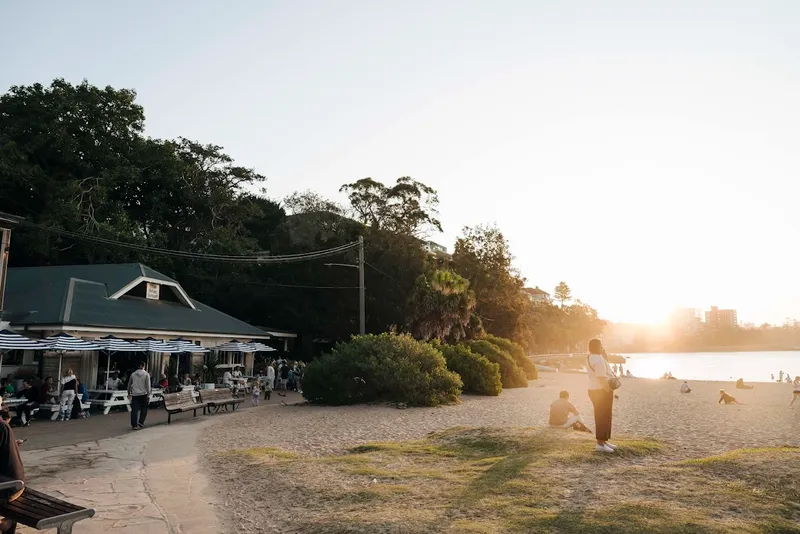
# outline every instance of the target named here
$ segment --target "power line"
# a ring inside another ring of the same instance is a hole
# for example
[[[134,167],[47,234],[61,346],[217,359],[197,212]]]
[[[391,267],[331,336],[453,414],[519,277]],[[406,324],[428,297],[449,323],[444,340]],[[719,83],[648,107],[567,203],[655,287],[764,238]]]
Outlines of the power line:
[[[399,281],[390,275],[389,275],[383,271],[369,263],[365,261],[364,263],[376,271],[394,281],[399,283]]]
[[[234,263],[269,264],[291,263],[314,260],[339,254],[358,247],[359,243],[354,242],[329,249],[307,253],[271,256],[245,255],[226,255],[195,253],[123,242],[106,238],[41,225],[20,219],[17,224],[21,226],[51,233],[76,240],[88,241],[152,254],[179,257],[197,260]]]

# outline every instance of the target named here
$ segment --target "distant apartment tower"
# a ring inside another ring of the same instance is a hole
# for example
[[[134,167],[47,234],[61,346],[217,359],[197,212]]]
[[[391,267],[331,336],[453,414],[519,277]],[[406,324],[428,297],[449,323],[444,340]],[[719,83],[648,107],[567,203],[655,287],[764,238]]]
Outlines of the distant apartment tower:
[[[545,303],[549,303],[551,299],[548,292],[541,290],[538,286],[534,288],[523,288],[522,292],[523,291],[532,303],[536,304]]]
[[[444,246],[439,244],[432,241],[426,241],[423,246],[426,251],[433,254],[447,254],[447,248]]]
[[[674,334],[688,334],[695,333],[700,329],[701,317],[699,310],[692,308],[676,308],[672,314],[670,323]]]
[[[705,321],[707,326],[712,329],[727,328],[733,328],[738,325],[737,310],[729,309],[720,309],[716,306],[711,306],[710,310],[705,313]]]

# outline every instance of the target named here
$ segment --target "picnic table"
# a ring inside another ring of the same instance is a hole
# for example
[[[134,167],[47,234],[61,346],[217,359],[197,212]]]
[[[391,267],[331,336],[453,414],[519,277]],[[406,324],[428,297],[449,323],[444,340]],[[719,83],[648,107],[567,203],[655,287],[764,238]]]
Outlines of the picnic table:
[[[130,402],[127,391],[123,390],[93,389],[87,391],[90,400],[92,404],[104,407],[103,414],[106,415],[110,412],[111,408],[117,406],[125,406],[127,411],[131,411]]]

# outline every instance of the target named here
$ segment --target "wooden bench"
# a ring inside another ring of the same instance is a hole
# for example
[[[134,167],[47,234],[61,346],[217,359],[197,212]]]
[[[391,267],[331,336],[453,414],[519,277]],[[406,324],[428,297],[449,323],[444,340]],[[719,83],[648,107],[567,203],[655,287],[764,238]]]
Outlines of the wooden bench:
[[[195,417],[198,409],[202,409],[205,415],[207,404],[204,402],[195,402],[192,392],[187,390],[179,392],[164,394],[163,397],[164,406],[168,414],[168,424],[171,424],[171,414],[193,411]]]
[[[201,390],[200,393],[201,402],[205,403],[211,408],[215,408],[215,414],[223,407],[227,410],[227,406],[231,406],[234,411],[240,403],[244,402],[243,398],[234,397],[230,388],[220,388],[219,389],[207,390]]]
[[[65,501],[52,497],[27,487],[20,497],[10,503],[0,504],[0,516],[10,519],[37,530],[57,529],[57,534],[71,534],[75,522],[95,516],[95,510],[74,505]],[[25,485],[20,481],[0,482],[0,489],[17,491]]]
[[[48,404],[40,404],[38,409],[35,411],[40,411],[45,412],[49,411],[52,412],[51,420],[55,421],[58,419],[60,412],[60,404],[55,404],[52,403]],[[81,402],[81,406],[83,410],[88,410],[91,406],[91,402]]]

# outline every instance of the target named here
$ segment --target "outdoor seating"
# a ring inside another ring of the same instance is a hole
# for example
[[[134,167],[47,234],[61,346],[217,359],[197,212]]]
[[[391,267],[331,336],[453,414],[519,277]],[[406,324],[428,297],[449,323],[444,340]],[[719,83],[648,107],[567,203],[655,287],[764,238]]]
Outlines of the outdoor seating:
[[[57,529],[58,534],[71,534],[74,523],[81,520],[93,517],[95,513],[94,509],[80,507],[59,499],[52,497],[27,487],[19,498],[9,503],[0,504],[0,516],[10,519],[29,527],[39,530]],[[24,487],[23,481],[9,481],[0,483],[0,489],[16,491]]]
[[[51,420],[56,421],[59,415],[61,406],[60,403],[49,403],[47,404],[41,404],[37,410],[32,411],[32,413],[36,413],[38,411],[46,412],[48,411],[52,412]],[[81,402],[81,408],[84,410],[88,410],[91,406],[91,402]]]
[[[164,394],[163,397],[164,406],[168,414],[168,424],[171,424],[171,416],[174,414],[192,411],[195,417],[198,409],[202,409],[205,415],[207,403],[203,402],[201,397],[201,402],[196,402],[190,391],[182,391],[180,392]]]
[[[227,410],[230,405],[234,411],[240,403],[244,402],[243,398],[234,397],[230,388],[222,388],[221,389],[201,390],[200,393],[201,402],[207,404],[209,408],[214,408],[216,414],[223,406]]]

